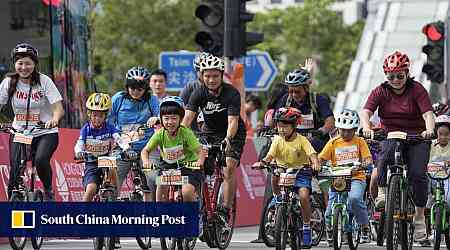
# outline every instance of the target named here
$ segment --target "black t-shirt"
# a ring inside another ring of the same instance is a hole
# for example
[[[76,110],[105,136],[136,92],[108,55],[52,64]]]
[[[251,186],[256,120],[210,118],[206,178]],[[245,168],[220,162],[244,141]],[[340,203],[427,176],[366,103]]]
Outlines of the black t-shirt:
[[[207,88],[203,85],[199,88],[195,89],[189,99],[189,103],[186,109],[195,112],[200,108],[203,113],[205,122],[204,129],[205,131],[214,133],[220,136],[225,136],[228,128],[228,116],[239,116],[238,129],[237,133],[235,137],[245,137],[246,131],[243,121],[240,116],[240,109],[241,105],[240,94],[234,87],[229,84],[224,83],[219,96],[214,96],[209,93]]]

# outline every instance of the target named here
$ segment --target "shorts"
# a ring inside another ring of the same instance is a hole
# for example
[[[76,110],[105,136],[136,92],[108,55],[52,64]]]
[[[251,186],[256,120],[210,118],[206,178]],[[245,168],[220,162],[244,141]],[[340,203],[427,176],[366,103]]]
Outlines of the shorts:
[[[129,161],[118,160],[117,163],[117,171],[118,181],[119,191],[122,186],[124,181],[125,181],[128,174],[131,171],[132,163],[133,162]],[[155,180],[157,175],[157,171],[151,171],[145,173],[145,176],[141,176],[142,180],[144,180],[142,184],[142,188],[146,191],[153,192],[155,191]],[[142,162],[140,159],[138,163],[138,168],[142,169]]]
[[[239,163],[243,152],[246,140],[246,135],[242,135],[231,140],[231,149],[230,151],[225,153],[225,156],[228,157],[232,158],[238,161]],[[206,158],[205,166],[204,170],[207,175],[212,175],[214,171],[214,162],[217,154],[218,153],[213,151],[209,150],[207,160]],[[223,140],[223,138],[217,137],[216,137],[205,136],[200,139],[204,143],[217,143]],[[221,163],[224,164],[225,166],[225,163]]]
[[[86,189],[88,184],[93,183],[94,183],[99,187],[102,183],[103,176],[102,172],[100,168],[98,168],[96,164],[85,164],[83,177],[82,181],[84,189],[85,191]]]
[[[182,168],[181,171],[182,176],[188,176],[188,183],[194,186],[197,193],[198,192],[202,189],[201,188],[202,184],[204,180],[204,174],[202,170],[195,170],[187,168]],[[169,164],[164,162],[161,167],[165,169],[172,169],[177,168],[177,164]],[[163,170],[159,170],[157,175],[160,176]]]
[[[302,188],[306,188],[309,189],[310,193],[312,193],[312,170],[310,169],[301,169],[297,174],[295,183],[294,184],[294,191],[297,192],[298,192],[298,190]]]

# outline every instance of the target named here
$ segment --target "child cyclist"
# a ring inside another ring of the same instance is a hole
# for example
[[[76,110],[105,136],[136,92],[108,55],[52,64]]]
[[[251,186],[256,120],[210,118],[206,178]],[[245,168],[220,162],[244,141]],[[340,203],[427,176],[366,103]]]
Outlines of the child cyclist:
[[[201,145],[191,129],[180,125],[184,115],[184,104],[182,99],[177,96],[168,96],[161,100],[160,107],[160,119],[163,127],[152,136],[147,144],[143,149],[141,153],[144,168],[150,168],[151,164],[149,160],[148,154],[153,151],[159,146],[161,158],[161,168],[177,168],[178,164],[188,164],[194,167],[194,168],[182,168],[182,176],[189,176],[188,183],[182,186],[182,193],[183,201],[189,202],[197,200],[197,195],[200,189],[203,178],[203,173],[199,166],[203,166],[204,157],[199,157],[201,150]],[[157,186],[156,201],[167,201],[167,187],[161,186]],[[195,167],[199,168],[197,171]]]
[[[295,168],[300,169],[296,179],[295,186],[298,190],[301,206],[303,218],[303,248],[311,248],[311,230],[310,226],[311,210],[310,200],[312,172],[311,168],[304,168],[312,163],[312,170],[319,171],[320,167],[317,155],[307,138],[301,135],[296,132],[296,127],[301,121],[301,115],[300,111],[291,107],[286,108],[280,108],[276,113],[274,119],[279,135],[275,136],[266,157],[260,162],[255,163],[254,166],[260,166],[265,163],[275,160],[279,167]],[[274,196],[278,196],[281,192],[278,183],[279,177],[272,176],[272,188],[274,192]]]
[[[351,163],[358,162],[365,166],[372,164],[372,158],[367,143],[361,138],[355,135],[355,133],[360,123],[359,117],[356,111],[345,109],[338,116],[335,125],[339,132],[339,136],[332,139],[326,144],[319,156],[321,160],[331,161],[332,167]],[[358,224],[362,226],[363,230],[361,238],[361,243],[366,243],[370,242],[369,234],[370,232],[367,208],[363,199],[366,186],[366,176],[364,171],[360,170],[353,173],[350,192],[348,194],[348,206],[349,212],[355,216]],[[325,218],[327,229],[328,243],[331,244],[331,216],[332,204],[337,196],[336,192],[330,191],[328,205],[325,214]]]
[[[128,149],[130,145],[121,143],[119,132],[114,126],[106,121],[107,114],[111,106],[111,99],[108,94],[100,93],[92,93],[89,97],[86,103],[87,113],[89,119],[85,125],[81,128],[79,137],[74,148],[75,154],[75,158],[82,160],[86,153],[96,156],[104,156],[110,154],[115,145],[119,145],[124,150]],[[83,199],[86,202],[91,201],[97,191],[97,187],[101,184],[101,172],[95,163],[86,163],[85,165],[83,179],[83,184],[85,191]],[[111,172],[112,184],[116,185],[115,181],[116,177],[115,172]],[[136,153],[132,151],[127,151],[127,155],[130,157],[137,157]]]

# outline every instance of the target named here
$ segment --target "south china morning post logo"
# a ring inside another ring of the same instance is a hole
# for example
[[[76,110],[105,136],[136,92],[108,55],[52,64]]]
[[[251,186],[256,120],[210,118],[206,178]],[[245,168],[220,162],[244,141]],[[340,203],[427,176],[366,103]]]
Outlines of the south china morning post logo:
[[[34,229],[35,227],[35,211],[33,210],[12,210],[11,213],[11,228],[14,229]]]

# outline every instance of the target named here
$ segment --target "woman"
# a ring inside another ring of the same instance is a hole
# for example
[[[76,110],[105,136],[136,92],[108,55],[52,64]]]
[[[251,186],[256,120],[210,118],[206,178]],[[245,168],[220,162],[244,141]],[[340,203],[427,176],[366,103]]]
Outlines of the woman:
[[[363,130],[366,137],[373,135],[369,119],[377,109],[380,118],[381,126],[386,132],[400,131],[415,135],[420,134],[424,138],[429,138],[433,136],[435,127],[434,118],[430,97],[424,87],[412,78],[409,73],[410,61],[407,55],[397,51],[385,58],[383,66],[384,71],[387,80],[371,91],[361,114]],[[426,240],[426,236],[424,210],[427,200],[427,177],[424,166],[427,166],[430,149],[430,142],[420,142],[418,143],[403,145],[406,153],[404,158],[408,167],[408,178],[413,187],[414,201],[416,206],[415,225],[415,237],[417,241],[422,241]],[[396,144],[389,140],[382,141],[382,149],[377,162],[377,169],[379,174],[378,183],[380,187],[386,187],[387,164],[394,164],[394,152]],[[381,188],[376,199],[377,207],[382,207],[385,199],[385,191]]]
[[[39,123],[44,123],[46,129],[36,129],[31,132],[33,138],[31,146],[33,156],[33,162],[36,167],[38,175],[44,186],[44,200],[53,200],[54,196],[52,190],[52,174],[50,160],[58,145],[58,131],[57,127],[64,114],[61,95],[52,80],[46,75],[39,73],[37,68],[38,64],[38,51],[32,46],[25,43],[20,43],[12,50],[11,55],[15,70],[15,73],[8,73],[6,77],[0,84],[0,108],[10,102],[14,113],[14,120],[12,125],[16,130],[21,131],[31,128]],[[16,179],[19,173],[20,153],[20,144],[13,142],[13,135],[10,138],[10,162],[11,168],[8,186],[8,197],[11,197],[11,192],[15,185]]]

